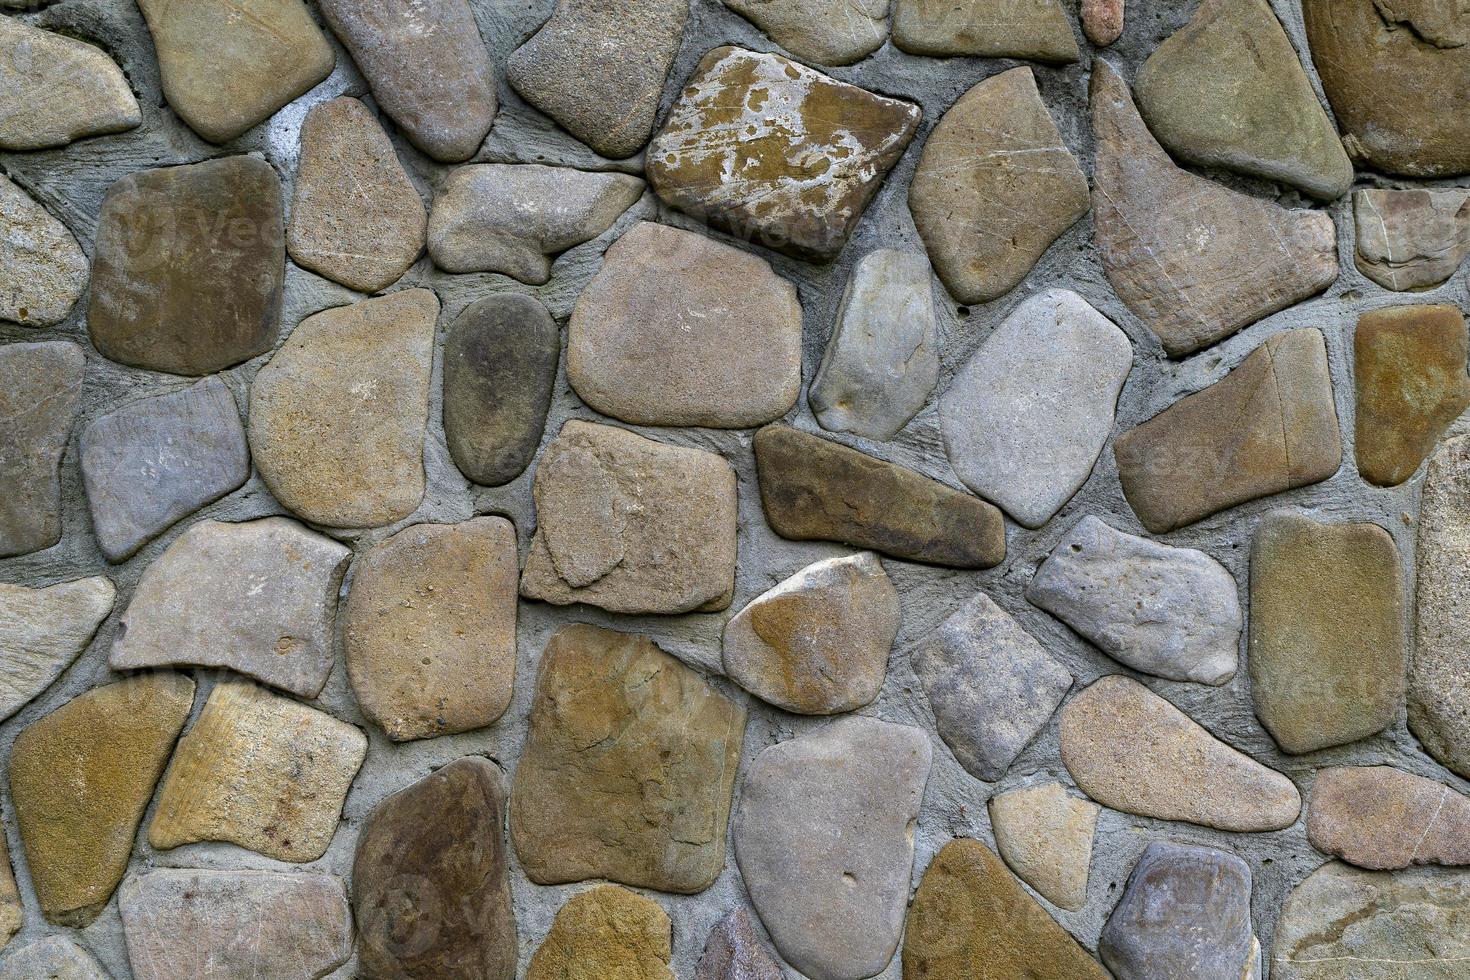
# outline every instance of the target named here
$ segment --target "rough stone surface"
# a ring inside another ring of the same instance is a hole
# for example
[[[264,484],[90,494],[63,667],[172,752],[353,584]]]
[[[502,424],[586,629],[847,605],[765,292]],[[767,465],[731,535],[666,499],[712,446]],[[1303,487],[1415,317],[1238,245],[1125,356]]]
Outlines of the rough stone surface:
[[[1416,865],[1470,865],[1470,798],[1438,782],[1384,766],[1327,768],[1318,773],[1309,798],[1307,821],[1308,836],[1315,849],[1372,870],[1394,870]]]
[[[61,936],[52,936],[15,949],[0,961],[0,980],[110,980],[109,975],[90,953],[69,939]]]
[[[112,610],[116,591],[109,578],[98,576],[36,589],[0,583],[0,721],[9,718],[48,687],[86,649],[100,624]]]
[[[786,980],[784,973],[758,939],[749,917],[743,909],[737,908],[725,914],[711,931],[692,980]]]
[[[672,953],[671,922],[661,907],[652,900],[617,886],[603,885],[573,896],[557,914],[547,937],[532,958],[524,980],[675,980],[669,965]]]
[[[805,62],[826,66],[849,65],[866,57],[881,47],[888,34],[888,0],[797,0],[791,3],[774,0],[724,0],[726,6],[747,18],[795,57]]]
[[[86,358],[80,345],[60,341],[31,344],[18,342],[0,347],[0,557],[25,554],[54,546],[62,536],[62,507],[59,465],[80,406]]]
[[[896,0],[892,29],[894,45],[911,54],[935,56],[967,56],[1024,58],[1049,63],[1066,63],[1078,61],[1079,50],[1069,18],[1056,0],[969,0],[961,5],[947,0]]]
[[[8,842],[0,839],[0,948],[4,948],[21,928],[25,920],[24,906],[14,875]],[[3,965],[0,965],[0,979],[4,976]]]
[[[103,51],[94,45],[33,27],[11,16],[0,19],[0,86],[7,92],[7,104],[0,116],[0,150],[25,151],[64,146],[80,138],[124,132],[141,124],[140,108],[120,67]]]
[[[1081,9],[1081,20],[1084,32],[1090,42],[1099,47],[1108,47],[1120,38],[1124,29],[1126,5],[1125,0],[1082,0]]]
[[[89,261],[70,231],[12,181],[0,174],[0,320],[35,327],[51,326],[65,320],[88,284]]]
[[[1006,792],[990,798],[989,811],[998,851],[1012,871],[1050,902],[1064,909],[1077,912],[1085,906],[1095,830],[1100,808],[1090,801],[1070,796],[1060,783],[1053,782]]]
[[[1470,191],[1462,189],[1416,189],[1400,190],[1371,188],[1355,191],[1353,200],[1356,230],[1355,264],[1360,272],[1385,288],[1397,291],[1417,291],[1435,288],[1450,279],[1470,251]]]

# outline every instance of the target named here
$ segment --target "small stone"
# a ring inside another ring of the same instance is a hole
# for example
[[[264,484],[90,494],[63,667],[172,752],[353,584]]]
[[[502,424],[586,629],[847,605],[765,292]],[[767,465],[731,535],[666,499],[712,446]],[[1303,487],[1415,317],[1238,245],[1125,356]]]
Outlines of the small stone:
[[[1048,522],[1086,482],[1112,431],[1118,398],[1132,366],[1133,349],[1127,335],[1075,293],[1052,288],[1029,299],[1004,320],[960,370],[938,405],[946,452],[957,476],[972,490],[1001,507],[1021,525],[1034,529]]]
[[[948,292],[960,303],[980,304],[1003,296],[1023,281],[1050,246],[1090,210],[1089,185],[1076,159],[1066,147],[1038,92],[1031,67],[1020,67],[986,79],[966,92],[942,117],[926,143],[910,188],[909,203],[918,231]]]
[[[647,177],[662,201],[740,239],[814,262],[830,261],[840,252],[884,179],[914,137],[922,115],[919,105],[874,94],[774,54],[720,46],[703,57],[647,152]]]
[[[364,978],[431,977],[440,980],[514,980],[517,955],[516,923],[508,877],[505,835],[506,801],[504,778],[493,762],[469,756],[449,764],[380,802],[368,815],[358,838],[353,874],[354,909],[362,939],[357,975]]]
[[[302,124],[300,158],[286,242],[292,259],[299,265],[359,292],[372,293],[389,287],[406,273],[425,248],[427,220],[425,206],[375,115],[358,99],[342,97],[312,107]]]
[[[556,915],[549,933],[532,958],[524,980],[675,980],[669,965],[672,957],[672,923],[657,902],[617,886],[602,885],[573,896]]]
[[[0,320],[32,327],[54,326],[66,319],[87,285],[89,273],[88,260],[70,231],[14,183],[0,174]]]
[[[515,528],[501,517],[484,517],[453,525],[415,525],[366,550],[357,560],[352,588],[343,612],[343,649],[349,680],[364,716],[397,741],[434,737],[486,727],[502,716],[510,704],[515,679],[518,560]]]
[[[1100,808],[1090,801],[1070,796],[1061,784],[1054,782],[999,794],[989,800],[989,811],[998,851],[1014,872],[1051,903],[1070,911],[1079,911],[1085,906],[1094,835]]]
[[[1088,40],[1098,47],[1107,47],[1117,41],[1122,34],[1125,18],[1125,0],[1082,0],[1081,15],[1082,25]]]
[[[1273,335],[1222,380],[1179,401],[1145,423],[1117,437],[1114,447],[1121,483],[1129,504],[1147,529],[1156,534],[1167,533],[1239,504],[1331,478],[1341,465],[1342,449],[1324,339],[1319,330],[1304,327]]]
[[[779,965],[761,944],[745,911],[739,908],[729,911],[712,929],[692,980],[785,980],[785,976]]]
[[[568,329],[567,379],[580,397],[598,412],[640,425],[748,428],[782,417],[795,405],[801,386],[802,311],[794,284],[776,275],[766,260],[692,232],[643,221],[623,236],[607,251],[602,269],[579,296]]]
[[[1078,61],[1080,52],[1068,17],[1056,0],[967,0],[962,5],[949,0],[897,0],[892,29],[894,45],[909,54],[940,56],[1013,57],[1060,64]]]
[[[98,576],[36,589],[0,583],[0,693],[0,721],[6,720],[46,689],[86,649],[100,624],[112,610],[116,591],[109,578]]]
[[[881,442],[892,438],[921,411],[937,383],[939,372],[939,347],[930,265],[925,255],[882,248],[863,257],[850,276],[824,356],[809,391],[809,401],[819,423],[828,431],[848,433]]]
[[[278,338],[283,290],[285,251],[280,180],[271,165],[256,157],[234,156],[193,165],[140,171],[115,182],[104,199],[99,217],[87,324],[94,346],[107,358],[134,367],[186,375],[211,374],[270,351]]]
[[[272,517],[236,524],[204,520],[189,527],[142,574],[110,651],[108,664],[117,671],[163,666],[195,666],[231,669],[306,698],[319,695],[334,664],[334,625],[339,591],[352,551],[284,517]]]
[[[908,560],[958,568],[991,568],[1005,558],[1005,529],[1000,512],[990,504],[905,468],[783,425],[772,425],[760,430],[753,441],[764,513],[773,530],[790,540],[830,540]]]
[[[241,487],[250,476],[250,456],[236,398],[219,379],[211,377],[187,389],[135,402],[90,422],[80,433],[80,462],[94,531],[103,554],[113,563],[124,561],[176,522]]]
[[[1130,678],[1113,674],[1098,681],[1070,701],[1061,714],[1061,758],[1080,789],[1103,806],[1140,816],[1188,822],[1234,832],[1259,832],[1286,828],[1295,822],[1301,810],[1301,796],[1288,777],[1267,768],[1215,738],[1169,702]]]
[[[790,965],[815,980],[870,977],[882,971],[893,957],[902,933],[914,860],[914,830],[933,758],[928,737],[921,729],[851,715],[815,731],[763,749],[747,770],[735,818],[734,845],[739,868],[754,906],[778,951]]]
[[[1309,799],[1307,829],[1313,848],[1362,867],[1375,870],[1395,870],[1417,865],[1470,865],[1470,799],[1441,783],[1384,766],[1327,768],[1319,771]]]
[[[861,60],[881,47],[888,34],[888,0],[799,0],[784,2],[768,0],[724,0],[726,6],[750,20],[797,59],[823,66],[846,66]]]
[[[85,356],[78,344],[60,342],[16,343],[0,346],[0,558],[26,554],[53,546],[60,541],[62,528],[59,464],[78,413],[85,370]],[[6,268],[0,257],[0,269]]]
[[[644,180],[620,173],[591,173],[568,168],[537,165],[482,164],[453,170],[443,191],[436,196],[429,224],[429,251],[436,265],[451,273],[498,272],[528,284],[539,285],[549,282],[553,257],[601,235],[644,194]]]
[[[15,880],[8,842],[0,838],[0,948],[4,948],[21,928],[25,920],[24,906]],[[0,980],[5,976],[3,964],[0,964]]]
[[[19,832],[31,878],[42,912],[52,923],[79,928],[91,923],[110,899],[128,865],[136,832],[175,741],[190,714],[195,683],[186,676],[166,672],[142,675],[90,690],[25,728],[16,738],[10,760],[10,785]]]
[[[151,847],[161,850],[209,840],[232,843],[275,860],[302,863],[316,860],[325,853],[337,828],[345,796],[366,755],[367,738],[355,727],[298,702],[269,693],[253,683],[229,680],[217,683],[192,729],[181,739],[163,784],[147,836]]]
[[[537,525],[521,580],[521,596],[562,605],[586,603],[617,613],[673,614],[725,610],[733,597],[737,550],[737,500],[735,472],[728,462],[711,452],[662,444],[616,427],[571,420],[542,454],[535,479]]]
[[[91,954],[69,939],[59,936],[53,936],[29,944],[16,950],[0,961],[0,980],[110,980],[110,976]]]
[[[1365,189],[1354,192],[1356,235],[1355,263],[1360,272],[1384,288],[1399,291],[1420,291],[1434,288],[1446,282],[1458,269],[1470,250],[1470,191],[1454,188],[1441,190],[1413,189],[1409,190]]]
[[[269,489],[281,503],[307,521],[331,527],[377,527],[401,521],[418,508],[425,491],[423,453],[439,300],[430,289],[415,288],[320,312],[306,318],[255,379],[251,391],[249,437],[257,468]]]
[[[516,770],[511,807],[511,835],[526,875],[540,885],[604,878],[632,886],[695,894],[711,886],[724,868],[725,842],[733,785],[743,743],[745,713],[690,669],[643,637],[574,624],[555,633],[541,659],[526,748]]]
[[[121,69],[103,50],[90,44],[31,26],[9,16],[0,21],[0,85],[7,93],[6,113],[0,120],[0,150],[25,151],[65,146],[78,139],[127,131],[141,125],[141,110]]]

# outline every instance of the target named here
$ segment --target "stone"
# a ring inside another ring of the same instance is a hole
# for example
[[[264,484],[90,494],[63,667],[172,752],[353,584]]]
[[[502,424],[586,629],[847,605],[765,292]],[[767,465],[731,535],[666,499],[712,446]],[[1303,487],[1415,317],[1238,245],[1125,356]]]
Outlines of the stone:
[[[725,914],[711,931],[692,980],[785,980],[785,976],[779,965],[765,949],[756,935],[748,915],[739,907]]]
[[[903,927],[914,857],[914,830],[931,764],[931,745],[923,730],[850,715],[824,727],[762,750],[747,770],[735,818],[734,846],[739,868],[754,907],[784,961],[813,980],[867,977],[882,971],[895,954]]]
[[[910,54],[946,57],[965,56],[1022,58],[1060,65],[1077,61],[1080,53],[1070,20],[1056,0],[969,0],[961,5],[948,0],[896,0],[892,29],[894,46]]]
[[[820,425],[831,432],[843,432],[878,441],[890,440],[922,410],[939,379],[939,342],[929,260],[923,254],[882,248],[861,258],[848,281],[823,358],[809,389],[809,402]]]
[[[1122,34],[1125,18],[1125,0],[1082,0],[1081,19],[1084,32],[1089,41],[1099,47],[1107,47],[1117,41]]]
[[[1336,474],[1342,459],[1342,447],[1324,339],[1317,329],[1301,328],[1274,334],[1220,381],[1182,399],[1143,424],[1116,437],[1114,448],[1124,495],[1144,526],[1155,534],[1166,533],[1242,503],[1325,480]]]
[[[31,943],[12,952],[0,962],[0,980],[110,980],[110,976],[90,953],[69,939],[61,936],[51,936]]]
[[[1394,291],[1421,291],[1441,286],[1456,272],[1470,250],[1470,189],[1374,189],[1355,190],[1353,199],[1356,231],[1355,263],[1360,272],[1379,285]]]
[[[195,724],[180,741],[162,787],[148,831],[149,846],[161,850],[204,841],[228,842],[280,861],[302,863],[316,860],[325,853],[337,829],[345,796],[366,755],[367,738],[360,730],[325,713],[243,681],[223,680],[216,684]]]
[[[737,510],[736,473],[727,461],[713,453],[656,442],[617,427],[570,420],[540,457],[534,487],[537,521],[521,580],[521,596],[562,605],[586,603],[617,613],[677,614],[694,611],[711,612],[727,608],[733,596],[737,551]]]
[[[423,458],[436,321],[441,306],[433,291],[417,287],[307,316],[253,381],[250,400],[249,439],[257,467],[267,487],[283,505],[307,521],[331,527],[378,527],[405,519],[419,507],[426,487]]]
[[[1264,766],[1215,738],[1172,704],[1131,678],[1112,674],[1097,681],[1069,702],[1061,714],[1060,757],[1080,789],[1099,804],[1127,813],[1164,820],[1176,820],[1233,832],[1259,832],[1282,829],[1295,823],[1301,808],[1300,793],[1287,777]]]
[[[1236,674],[1243,619],[1235,580],[1224,566],[1203,551],[1169,546],[1117,530],[1091,514],[1066,533],[1026,587],[1027,600],[1052,614],[1114,659],[1138,671],[1173,680],[1222,686]]]
[[[518,478],[530,464],[541,442],[555,386],[561,351],[561,330],[549,311],[536,298],[507,293],[493,295],[466,306],[449,328],[444,342],[443,421],[446,440],[453,461],[469,481],[489,486],[501,486]]]
[[[109,578],[97,576],[36,589],[0,583],[0,721],[8,719],[42,692],[85,651],[98,628],[113,608],[116,590]]]
[[[876,551],[897,558],[956,568],[990,568],[1005,559],[1005,528],[1000,512],[990,504],[908,469],[783,425],[771,425],[757,432],[754,447],[764,513],[773,530],[790,540],[829,540]]]
[[[0,948],[4,948],[21,928],[25,920],[24,906],[15,880],[8,842],[0,840]],[[0,980],[4,977],[4,967],[0,964]]]
[[[79,409],[85,370],[85,356],[80,346],[67,341],[35,343],[11,343],[0,347],[0,558],[21,555],[51,547],[60,541],[62,529],[61,496],[59,465]],[[0,270],[6,266],[0,257]]]
[[[1075,157],[1070,153],[1041,99],[1031,67],[1019,67],[991,77],[972,87],[943,115],[927,141],[910,186],[909,205],[917,228],[939,275],[952,297],[960,303],[979,304],[1004,296],[1023,281],[1050,246],[1090,210],[1089,185]]]
[[[516,669],[517,586],[519,571],[515,528],[502,517],[484,517],[453,525],[420,524],[404,530],[365,551],[357,560],[352,587],[343,611],[343,655],[353,691],[365,718],[381,727],[394,742],[435,737],[487,727],[503,715],[511,702]]]
[[[235,396],[218,378],[211,377],[189,388],[134,402],[88,423],[80,436],[80,464],[93,526],[101,551],[111,563],[123,562],[178,521],[241,487],[251,475],[250,456]]]
[[[778,55],[725,46],[712,50],[701,60],[647,151],[646,176],[663,202],[743,240],[813,262],[831,261],[842,249],[884,179],[914,137],[922,115],[919,105],[879,95],[837,80]]]
[[[748,19],[800,61],[825,66],[846,66],[861,60],[881,47],[888,34],[888,3],[884,0],[801,0],[794,2],[765,0],[724,0],[726,6]]]
[[[1309,798],[1307,822],[1308,839],[1317,850],[1370,870],[1395,870],[1417,865],[1470,865],[1470,798],[1438,782],[1385,766],[1326,768],[1318,773]]]
[[[398,126],[413,145],[441,164],[465,161],[476,153],[492,126],[498,106],[496,73],[468,0],[443,0],[405,5],[394,0],[318,0],[321,13],[370,86],[375,102]]]
[[[1143,122],[1119,73],[1105,62],[1098,61],[1091,77],[1091,112],[1097,143],[1093,193],[1095,242],[1105,272],[1119,298],[1157,335],[1169,357],[1180,357],[1209,346],[1251,324],[1325,290],[1338,276],[1335,226],[1331,217],[1322,211],[1293,210],[1237,192],[1176,167]]]
[[[91,44],[30,26],[16,18],[7,17],[0,21],[0,87],[8,93],[6,111],[0,119],[0,150],[26,151],[65,146],[81,138],[125,132],[142,124],[140,108],[122,70],[103,50]]]
[[[554,633],[540,662],[526,748],[516,768],[510,812],[511,835],[525,875],[538,884],[555,884],[601,878],[632,886],[694,895],[712,885],[724,868],[725,844],[734,781],[743,743],[746,712],[646,637],[614,632],[587,625],[572,625]]]
[[[765,260],[692,232],[643,221],[624,235],[607,251],[602,268],[579,296],[568,327],[567,379],[579,396],[596,411],[641,425],[749,428],[782,417],[795,405],[801,386],[802,311],[794,284],[776,275]]]
[[[958,478],[973,491],[999,506],[1024,527],[1037,528],[1049,521],[1086,482],[1112,431],[1119,394],[1132,368],[1133,349],[1127,335],[1075,293],[1068,290],[1050,289],[1029,298],[1001,323],[958,372],[938,407],[946,452]]]
[[[18,828],[33,886],[43,914],[52,923],[79,928],[91,923],[107,904],[126,870],[138,828],[170,752],[193,707],[194,682],[186,676],[165,672],[136,676],[90,690],[20,731],[10,755],[10,786]]]
[[[139,0],[157,54],[164,95],[169,105],[187,125],[207,141],[221,145],[235,139],[323,81],[335,69],[336,55],[302,0],[195,0],[183,4],[167,0]]]
[[[1002,793],[989,799],[989,811],[997,848],[1006,863],[1017,875],[1051,903],[1069,911],[1079,911],[1085,906],[1094,835],[1100,808],[1090,801],[1070,796],[1060,783],[1052,782]]]
[[[119,906],[134,980],[171,980],[182,977],[268,977],[274,980],[307,980],[327,976],[347,961],[352,952],[352,925],[342,880],[327,874],[239,870],[228,871],[159,869],[132,876],[119,890]]]
[[[1267,516],[1257,527],[1251,550],[1249,664],[1256,715],[1286,753],[1300,754],[1351,742],[1381,732],[1394,722],[1403,706],[1409,655],[1403,629],[1404,597],[1397,549],[1389,532],[1372,523],[1324,524],[1294,513],[1279,512]]]
[[[88,260],[70,231],[12,181],[0,174],[0,320],[31,327],[46,327],[58,324],[67,318],[88,284],[89,268]]]
[[[515,165],[483,164],[458,168],[451,173],[442,192],[435,197],[428,233],[429,251],[436,265],[451,273],[498,272],[528,284],[541,285],[550,281],[552,260],[566,250],[600,236],[644,195],[643,179],[620,173],[594,173],[536,164]]]
[[[675,980],[669,964],[672,957],[672,923],[657,902],[617,886],[603,885],[574,895],[558,912],[546,937],[531,959],[525,980]]]
[[[106,193],[99,216],[87,324],[93,344],[103,356],[129,366],[184,375],[209,375],[270,351],[277,339],[282,304],[285,254],[281,183],[272,166],[257,157],[233,156],[192,165],[140,171],[116,181]]]
[[[365,978],[432,977],[444,980],[514,980],[517,955],[516,923],[509,886],[505,837],[506,795],[503,776],[493,762],[474,756],[456,760],[380,802],[368,815],[358,839],[352,875],[356,919],[362,936],[358,975]]]
[[[302,123],[300,157],[287,235],[288,253],[297,264],[352,289],[367,293],[379,292],[400,279],[416,261],[426,245],[427,211],[379,121],[362,102],[346,96],[313,106]]]
[[[303,697],[316,697],[322,690],[334,664],[334,628],[338,595],[352,551],[282,516],[231,524],[206,519],[190,526],[145,570],[137,585],[109,654],[109,666],[120,671],[165,666],[225,667]]]

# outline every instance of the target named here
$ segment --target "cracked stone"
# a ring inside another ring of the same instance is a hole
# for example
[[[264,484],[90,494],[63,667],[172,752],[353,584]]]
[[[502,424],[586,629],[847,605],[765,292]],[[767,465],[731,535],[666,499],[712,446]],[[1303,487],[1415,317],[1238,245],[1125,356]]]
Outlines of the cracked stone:
[[[1441,783],[1384,766],[1367,767],[1337,767],[1320,770],[1312,789],[1308,806],[1307,833],[1313,848],[1371,870],[1395,870],[1417,865],[1470,865],[1470,799]]]
[[[1060,783],[1054,782],[1005,792],[990,799],[989,808],[997,849],[1011,870],[1050,902],[1068,911],[1079,911],[1085,906],[1095,830],[1100,808],[1090,801],[1071,796]]]
[[[575,895],[557,912],[550,931],[532,958],[524,980],[675,980],[669,964],[672,957],[672,925],[666,913],[655,901],[619,887],[605,884]]]
[[[1099,47],[1107,47],[1118,40],[1124,30],[1126,0],[1082,0],[1081,19],[1084,32],[1089,41]]]
[[[68,938],[53,936],[16,949],[0,961],[0,980],[111,980],[110,976],[91,954]]]
[[[65,146],[81,138],[124,132],[141,125],[141,111],[122,69],[104,52],[92,44],[30,26],[13,17],[0,19],[0,85],[7,93],[6,115],[0,121],[0,150],[25,151]]]
[[[12,343],[0,347],[0,558],[21,555],[52,547],[60,541],[62,529],[61,494],[59,465],[78,412],[85,371],[85,356],[80,345],[59,341],[39,343]]]
[[[1355,264],[1361,273],[1385,288],[1397,291],[1422,291],[1442,285],[1456,272],[1470,250],[1470,189],[1419,190],[1363,189],[1353,193],[1356,234]]]
[[[109,578],[98,576],[35,589],[0,583],[0,721],[8,719],[47,688],[86,649],[101,623],[113,608],[116,590]]]
[[[0,174],[0,320],[32,327],[52,326],[66,320],[88,283],[89,261],[70,231],[24,191],[4,176]]]
[[[948,0],[897,0],[892,29],[894,46],[910,54],[940,56],[1015,57],[1060,64],[1078,61],[1079,51],[1069,17],[1056,0],[968,0],[960,5]]]
[[[794,56],[802,61],[824,66],[846,66],[861,60],[880,48],[888,36],[888,0],[796,0],[792,2],[765,0],[724,0],[725,5],[749,20]]]
[[[743,909],[736,908],[725,914],[711,931],[692,980],[785,980],[785,976],[779,965],[765,949],[756,935],[749,917]]]

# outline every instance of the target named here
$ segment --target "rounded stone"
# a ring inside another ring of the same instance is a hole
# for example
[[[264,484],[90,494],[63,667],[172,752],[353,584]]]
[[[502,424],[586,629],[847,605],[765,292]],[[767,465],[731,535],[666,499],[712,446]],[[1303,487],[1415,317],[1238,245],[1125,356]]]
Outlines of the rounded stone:
[[[670,965],[672,954],[672,925],[666,913],[655,901],[619,887],[605,884],[575,895],[558,911],[549,933],[530,961],[524,980],[675,980]]]

